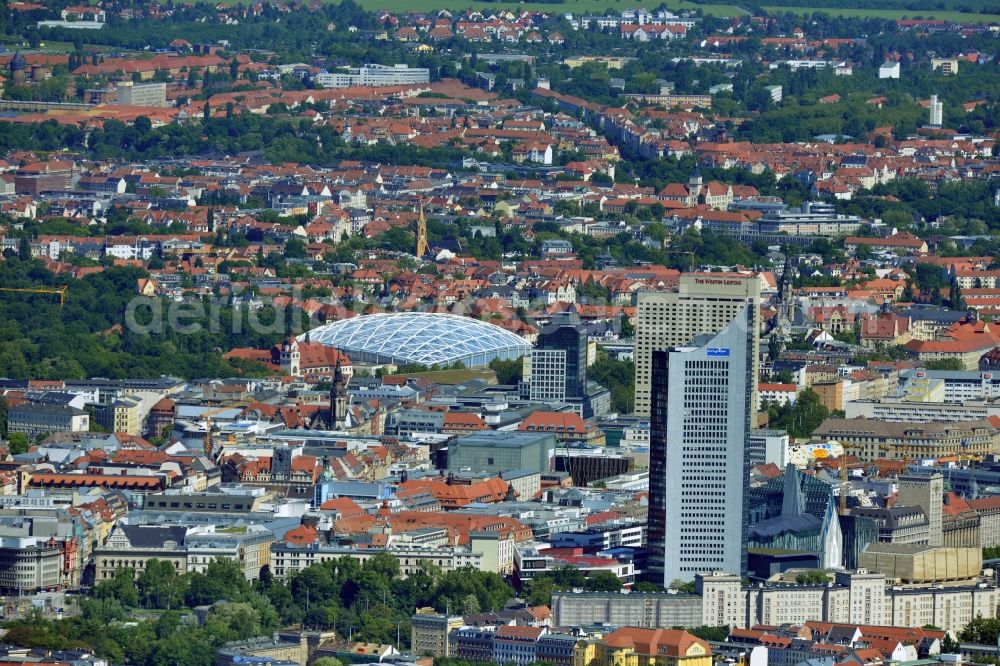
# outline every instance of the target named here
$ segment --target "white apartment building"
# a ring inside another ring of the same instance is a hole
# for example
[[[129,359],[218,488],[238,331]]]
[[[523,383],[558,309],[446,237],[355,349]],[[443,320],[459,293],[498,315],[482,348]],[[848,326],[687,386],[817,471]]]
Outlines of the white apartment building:
[[[946,422],[983,420],[993,416],[1000,416],[1000,403],[995,402],[973,401],[958,403],[941,402],[937,403],[925,402],[908,402],[900,400],[880,399],[882,400],[859,400],[845,403],[845,415],[846,419],[867,418],[893,422],[922,423],[938,421]]]
[[[325,88],[338,88],[358,86],[371,86],[375,87],[388,86],[425,84],[429,82],[429,68],[412,68],[404,64],[397,64],[390,66],[378,64],[367,64],[361,67],[349,68],[347,72],[324,72],[316,75],[313,80],[319,85]]]
[[[910,385],[914,383],[918,385],[924,384],[923,380],[942,383],[943,391],[941,401],[951,403],[982,400],[992,400],[1000,398],[1000,373],[973,371],[951,371],[916,369],[907,369],[900,372],[900,393],[904,395],[908,394]]]
[[[674,626],[725,625],[736,628],[747,628],[760,624],[775,626],[785,624],[801,625],[808,620],[842,623],[914,627],[934,625],[945,630],[960,631],[975,617],[996,618],[1000,592],[996,585],[975,581],[953,586],[925,586],[913,587],[888,585],[883,574],[860,571],[837,573],[833,584],[811,585],[784,584],[744,587],[738,576],[710,573],[696,576],[696,594],[646,593],[555,593],[552,600],[552,621],[555,626],[594,625],[654,627]]]
[[[749,442],[751,464],[758,465],[772,463],[784,470],[789,460],[790,438],[786,431],[771,429],[755,429],[750,431]]]
[[[793,383],[762,383],[758,384],[757,407],[759,409],[766,403],[773,403],[779,405],[784,405],[790,403],[794,404],[797,397],[798,385]]]
[[[116,84],[117,105],[163,107],[166,106],[166,83],[135,83],[130,80]]]
[[[886,62],[879,67],[879,79],[900,79],[900,62]]]

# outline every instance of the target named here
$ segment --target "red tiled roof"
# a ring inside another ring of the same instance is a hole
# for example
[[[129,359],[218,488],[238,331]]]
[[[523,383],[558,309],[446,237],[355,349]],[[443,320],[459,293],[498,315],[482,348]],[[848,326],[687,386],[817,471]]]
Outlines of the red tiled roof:
[[[518,431],[538,431],[558,433],[585,433],[587,429],[581,416],[574,413],[541,411],[537,411],[526,417],[518,427]]]

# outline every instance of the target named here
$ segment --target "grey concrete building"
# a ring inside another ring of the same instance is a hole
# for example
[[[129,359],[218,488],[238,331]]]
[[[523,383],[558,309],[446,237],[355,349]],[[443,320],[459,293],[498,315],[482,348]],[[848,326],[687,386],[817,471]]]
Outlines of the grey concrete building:
[[[454,471],[469,470],[475,472],[499,473],[508,470],[525,470],[542,473],[550,471],[556,444],[555,434],[531,432],[485,431],[456,439],[448,445],[448,469]]]

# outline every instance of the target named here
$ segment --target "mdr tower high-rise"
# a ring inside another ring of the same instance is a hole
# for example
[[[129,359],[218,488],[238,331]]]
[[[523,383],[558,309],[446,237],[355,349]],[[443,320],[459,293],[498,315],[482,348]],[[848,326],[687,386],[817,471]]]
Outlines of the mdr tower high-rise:
[[[696,573],[719,570],[742,575],[746,570],[746,519],[744,503],[749,477],[750,455],[749,438],[756,402],[760,285],[758,276],[725,274],[682,274],[677,292],[641,293],[638,306],[636,399],[638,408],[640,365],[648,367],[648,396],[651,420],[648,537],[650,578],[665,585],[676,579],[691,580]],[[649,359],[640,361],[640,340]]]

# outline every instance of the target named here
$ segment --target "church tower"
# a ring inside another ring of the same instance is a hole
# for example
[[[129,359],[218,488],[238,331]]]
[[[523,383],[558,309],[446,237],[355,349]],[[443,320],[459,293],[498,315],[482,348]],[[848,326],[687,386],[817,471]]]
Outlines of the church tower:
[[[291,376],[299,376],[301,372],[300,362],[301,358],[299,346],[296,338],[290,335],[284,341],[280,354],[280,364],[283,374]]]
[[[349,402],[349,398],[347,392],[347,378],[343,371],[340,358],[338,357],[335,368],[332,387],[330,393],[330,416],[329,420],[330,426],[335,429],[343,429],[346,423]]]
[[[703,186],[703,180],[700,172],[696,170],[692,174],[689,179],[688,187],[689,199],[689,205],[698,205]]]
[[[787,248],[785,250],[785,260],[783,269],[778,286],[779,307],[778,320],[791,322],[793,306],[793,271],[791,255]]]
[[[417,223],[416,244],[416,251],[415,253],[417,258],[422,258],[428,253],[427,228],[423,205],[421,201]]]

